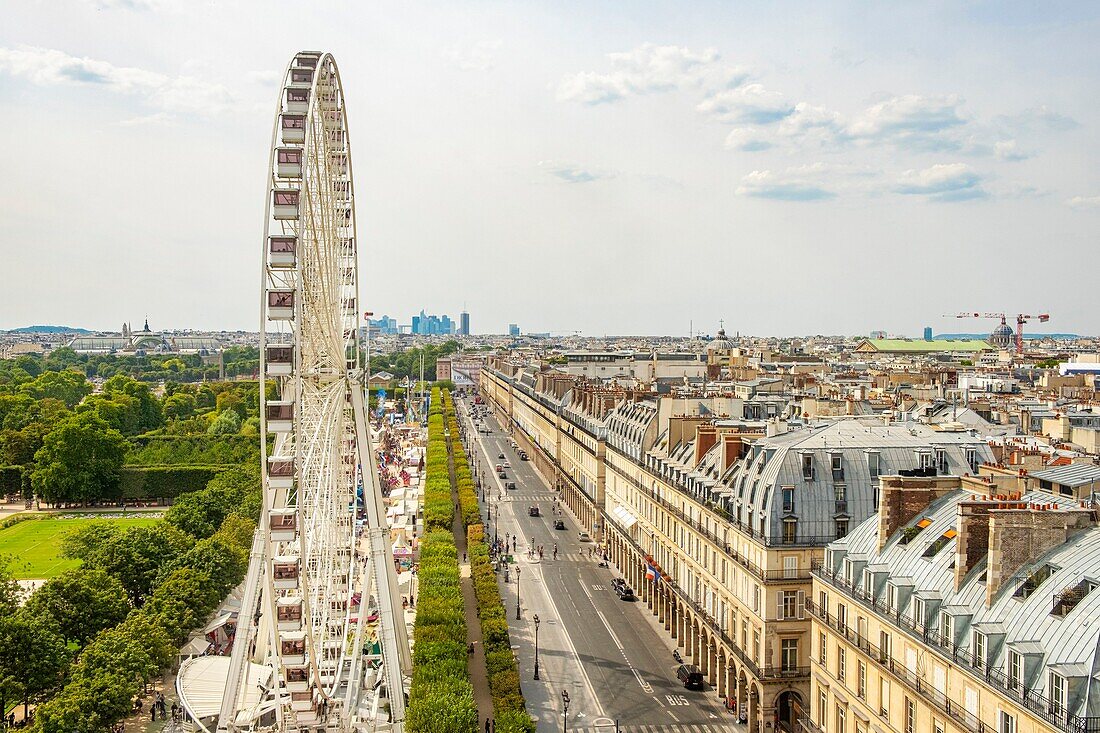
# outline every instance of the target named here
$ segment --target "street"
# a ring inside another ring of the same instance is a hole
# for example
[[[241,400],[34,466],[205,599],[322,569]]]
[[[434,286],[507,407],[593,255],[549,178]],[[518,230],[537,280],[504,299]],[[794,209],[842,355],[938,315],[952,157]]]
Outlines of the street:
[[[520,677],[529,712],[537,719],[539,732],[563,730],[564,689],[569,697],[567,731],[613,731],[617,722],[622,731],[703,731],[740,730],[710,690],[686,690],[677,679],[672,640],[661,630],[641,601],[621,601],[609,584],[618,574],[615,568],[599,568],[596,544],[578,540],[578,526],[566,509],[560,516],[553,515],[554,493],[528,462],[521,461],[492,416],[482,422],[493,429],[491,434],[479,434],[469,421],[468,401],[459,401],[466,434],[476,439],[470,457],[472,467],[478,468],[493,517],[487,524],[489,533],[510,537],[518,533],[515,560],[503,597],[508,614],[511,636],[519,658]],[[534,681],[535,615],[541,620],[538,629],[539,681]],[[543,545],[543,558],[527,555],[530,544]],[[508,479],[499,479],[493,467],[505,463]],[[516,621],[517,574],[520,599],[520,620]],[[541,517],[527,516],[532,505],[539,505]],[[555,519],[564,519],[566,530],[553,530]],[[515,481],[516,490],[504,490],[505,481]],[[557,560],[552,558],[555,542],[558,548]]]

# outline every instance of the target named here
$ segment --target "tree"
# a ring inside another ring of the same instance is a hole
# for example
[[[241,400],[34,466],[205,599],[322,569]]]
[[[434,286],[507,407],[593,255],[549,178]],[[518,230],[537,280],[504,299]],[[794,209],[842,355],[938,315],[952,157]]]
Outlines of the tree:
[[[61,553],[67,557],[87,561],[105,549],[107,545],[115,541],[122,531],[117,524],[109,520],[100,519],[82,523],[61,537]]]
[[[91,387],[81,372],[69,369],[58,372],[50,371],[44,372],[32,381],[21,386],[19,391],[35,399],[50,397],[61,400],[67,407],[72,408],[91,392]]]
[[[165,398],[163,405],[163,411],[166,419],[175,420],[180,420],[189,418],[194,415],[196,407],[196,401],[194,396],[189,393],[178,392]]]
[[[238,418],[242,420],[248,416],[245,402],[241,395],[234,390],[226,390],[217,395],[216,402],[217,412],[220,414],[230,410],[236,413]]]
[[[159,623],[175,642],[182,642],[191,629],[203,622],[211,611],[215,608],[221,596],[207,574],[188,567],[181,567],[172,572],[159,586],[143,610]]]
[[[122,393],[107,394],[102,393],[90,395],[77,407],[78,414],[88,412],[95,414],[111,427],[124,435],[135,435],[143,432],[141,423],[142,419],[140,403],[134,398]]]
[[[241,425],[241,419],[235,410],[229,409],[220,413],[211,425],[208,432],[212,435],[234,435],[239,433]]]
[[[104,383],[104,393],[109,395],[123,394],[135,399],[137,403],[137,432],[147,432],[160,427],[163,422],[163,416],[160,403],[153,394],[148,384],[123,375],[115,375]]]
[[[75,642],[80,646],[86,645],[88,641],[102,630],[113,627],[122,622],[130,611],[130,606],[126,591],[118,579],[97,568],[77,568],[63,573],[47,581],[30,598],[24,608],[25,613],[52,619],[66,642]]]
[[[31,478],[32,487],[37,494],[49,502],[83,502],[118,497],[120,473],[125,458],[126,442],[121,433],[109,427],[105,421],[90,412],[67,418],[45,437],[43,445],[35,454],[36,467]]]
[[[42,366],[38,358],[25,354],[15,358],[15,366],[24,370],[28,374],[33,377],[37,377],[42,371]]]
[[[0,705],[6,706],[9,702],[18,700],[23,702],[25,707],[33,700],[58,685],[69,662],[69,654],[64,642],[47,619],[37,618],[25,612],[0,618]]]
[[[141,605],[152,590],[162,567],[167,567],[192,547],[194,540],[169,523],[160,522],[154,525],[131,527],[106,540],[83,558],[88,565],[100,568],[117,578],[126,590],[132,604],[136,607]]]

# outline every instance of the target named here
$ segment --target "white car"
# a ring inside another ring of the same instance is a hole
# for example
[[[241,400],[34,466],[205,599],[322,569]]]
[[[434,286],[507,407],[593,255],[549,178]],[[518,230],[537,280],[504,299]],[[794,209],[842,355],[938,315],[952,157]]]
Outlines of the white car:
[[[591,538],[589,534],[584,531],[578,532],[578,538],[580,542],[590,542]]]

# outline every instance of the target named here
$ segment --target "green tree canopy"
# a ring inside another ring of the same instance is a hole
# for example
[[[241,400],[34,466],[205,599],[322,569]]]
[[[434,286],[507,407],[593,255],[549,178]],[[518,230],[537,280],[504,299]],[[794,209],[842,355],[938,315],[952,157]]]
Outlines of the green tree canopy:
[[[74,370],[44,372],[32,381],[24,384],[20,388],[20,392],[38,400],[46,397],[50,397],[60,400],[70,409],[74,407],[86,396],[91,393],[91,386],[87,381],[82,373]]]
[[[81,568],[71,569],[47,581],[30,597],[23,612],[36,616],[52,619],[66,642],[75,642],[81,647],[102,630],[113,627],[122,622],[130,611],[130,605],[125,589],[119,580],[100,568]]]
[[[131,527],[118,533],[114,536],[87,543],[88,553],[80,556],[87,565],[103,569],[121,582],[134,606],[140,606],[151,592],[162,568],[169,566],[192,547],[194,540],[171,524],[160,522],[154,525]],[[70,537],[65,547],[72,548],[86,537],[76,540]]]
[[[114,498],[118,495],[120,471],[124,461],[126,446],[124,437],[95,414],[85,413],[68,418],[46,435],[42,446],[35,455],[36,467],[31,478],[32,486],[37,495],[50,502],[79,502]]]

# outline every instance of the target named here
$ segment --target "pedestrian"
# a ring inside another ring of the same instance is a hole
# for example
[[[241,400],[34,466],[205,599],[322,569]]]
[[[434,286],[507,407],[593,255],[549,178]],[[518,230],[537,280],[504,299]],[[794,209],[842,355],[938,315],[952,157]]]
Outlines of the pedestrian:
[[[490,729],[491,725],[489,716],[487,717],[485,721],[485,733],[490,733]]]
[[[416,608],[415,607],[415,595],[410,594],[410,607]]]
[[[516,550],[516,539],[514,536],[512,540],[512,544],[513,552],[517,551]]]
[[[553,559],[556,560],[558,552],[558,548],[556,544],[554,544],[553,549]]]
[[[178,718],[179,707],[176,701],[173,701],[171,709],[172,717],[172,721],[176,721]]]
[[[464,550],[463,555],[463,562],[464,564],[467,560],[467,554]]]

